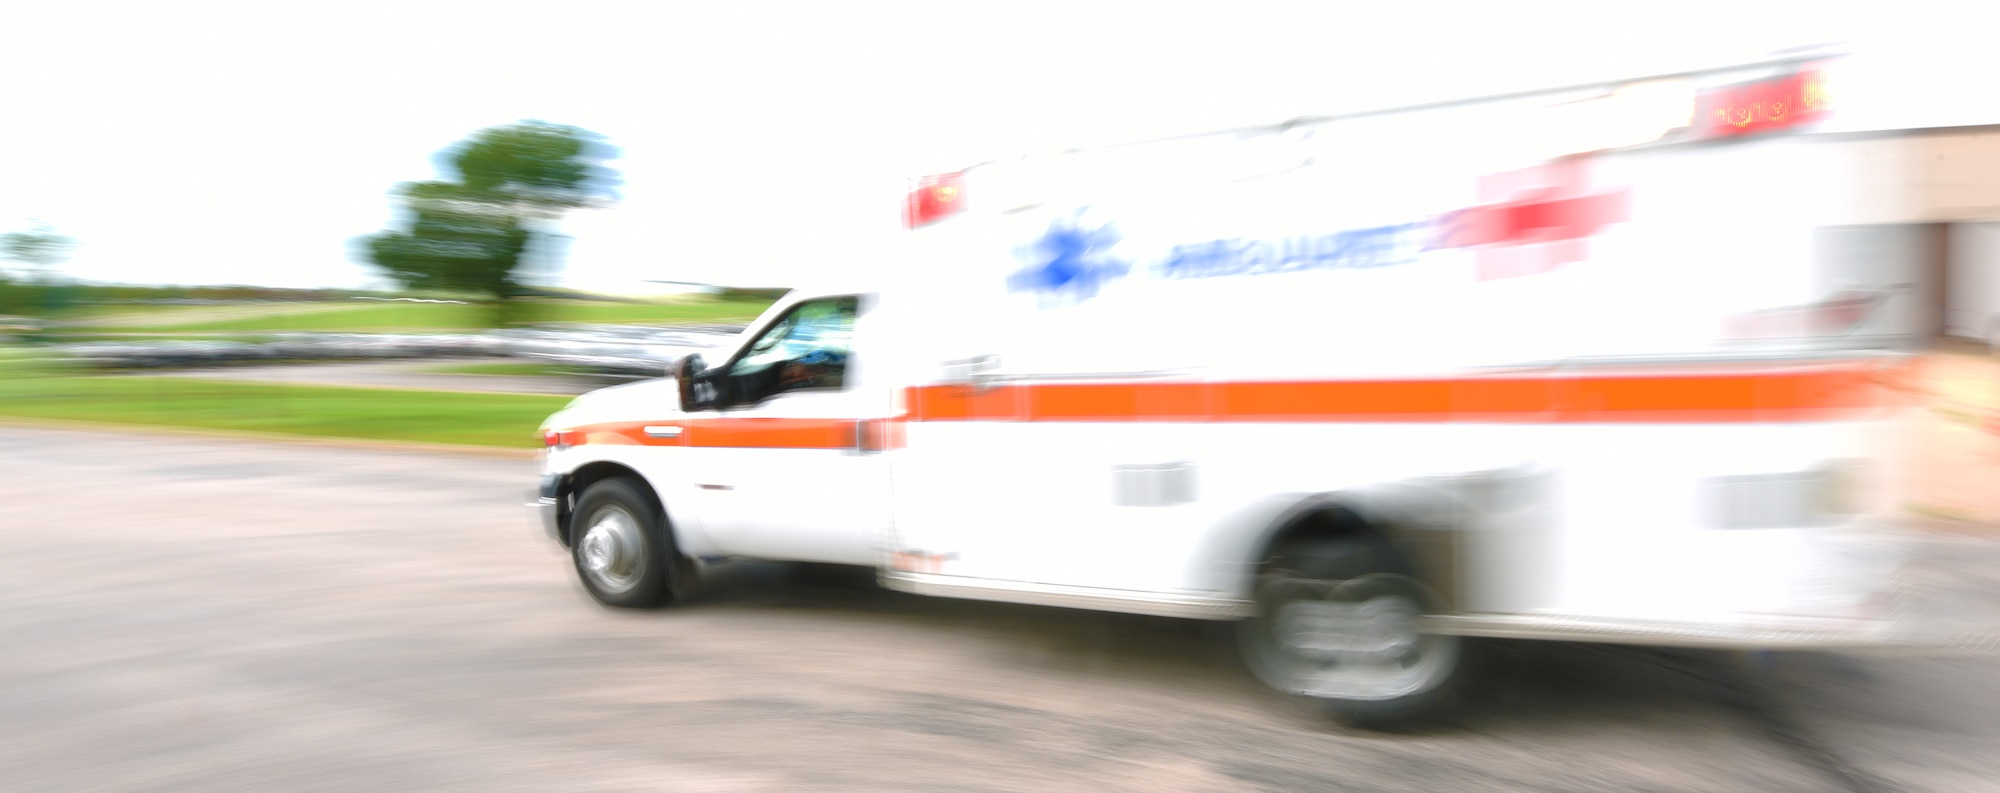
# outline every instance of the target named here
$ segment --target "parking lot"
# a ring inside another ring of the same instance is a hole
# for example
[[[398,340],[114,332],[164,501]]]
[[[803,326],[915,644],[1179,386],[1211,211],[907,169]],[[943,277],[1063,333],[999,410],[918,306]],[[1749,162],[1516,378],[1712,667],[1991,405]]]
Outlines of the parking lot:
[[[0,572],[0,764],[9,790],[715,790],[1236,791],[1315,790],[1975,791],[1999,789],[2000,661],[1990,657],[1915,659],[1812,654],[1673,653],[1563,644],[1494,644],[1478,694],[1458,721],[1414,736],[1353,733],[1261,688],[1237,664],[1220,624],[921,598],[877,590],[867,576],[766,564],[719,567],[697,599],[657,612],[612,612],[590,602],[521,503],[534,471],[525,459],[24,428],[0,428],[0,453],[35,463],[0,481],[0,496],[16,506],[0,529],[10,546]],[[1992,583],[2000,553],[1989,540],[1957,535],[1928,544],[1934,574]]]

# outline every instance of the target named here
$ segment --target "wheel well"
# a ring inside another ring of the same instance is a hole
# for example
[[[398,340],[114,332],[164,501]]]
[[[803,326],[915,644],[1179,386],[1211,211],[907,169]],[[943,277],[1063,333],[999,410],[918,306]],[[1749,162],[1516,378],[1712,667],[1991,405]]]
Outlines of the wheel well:
[[[576,498],[591,485],[603,480],[617,478],[628,478],[636,483],[640,492],[651,504],[663,522],[666,514],[655,491],[643,477],[631,468],[617,463],[600,461],[586,464],[569,474],[563,481],[556,496],[559,510],[560,539],[566,548],[570,545],[573,514]]]
[[[1259,556],[1259,566],[1269,562],[1289,546],[1310,539],[1373,538],[1388,543],[1390,535],[1347,506],[1337,503],[1322,503],[1305,507],[1294,514],[1281,519],[1278,529],[1270,535]]]
[[[1317,539],[1372,539],[1389,549],[1417,580],[1436,591],[1442,603],[1456,607],[1461,595],[1457,560],[1457,531],[1429,525],[1421,514],[1395,509],[1392,505],[1370,500],[1358,504],[1325,496],[1308,500],[1273,522],[1275,527],[1262,546],[1253,568],[1257,573],[1294,543]]]

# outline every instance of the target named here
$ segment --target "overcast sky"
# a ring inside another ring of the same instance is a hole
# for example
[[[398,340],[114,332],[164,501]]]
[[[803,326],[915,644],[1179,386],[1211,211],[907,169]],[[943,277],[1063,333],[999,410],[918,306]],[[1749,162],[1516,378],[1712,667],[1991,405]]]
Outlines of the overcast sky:
[[[1841,99],[1870,99],[1864,125],[2000,123],[2000,55],[1991,52],[2000,3],[1622,2],[1039,2],[781,3],[579,2],[108,3],[23,1],[0,6],[0,231],[43,220],[80,243],[66,272],[97,281],[353,288],[377,279],[351,256],[350,241],[394,220],[388,193],[398,182],[435,178],[433,155],[482,127],[532,118],[589,128],[620,148],[621,204],[570,218],[566,284],[628,292],[643,278],[779,285],[813,270],[864,267],[861,243],[894,232],[903,180],[1007,154],[1282,120],[1289,117],[1642,74],[1740,58],[1802,44],[1842,40],[1862,52],[1870,68]]]

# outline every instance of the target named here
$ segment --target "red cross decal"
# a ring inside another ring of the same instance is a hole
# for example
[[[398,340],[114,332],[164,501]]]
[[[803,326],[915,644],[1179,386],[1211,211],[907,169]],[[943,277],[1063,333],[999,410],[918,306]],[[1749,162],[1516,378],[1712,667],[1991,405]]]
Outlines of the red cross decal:
[[[1569,158],[1530,168],[1481,178],[1478,188],[1480,200],[1488,203],[1454,214],[1441,247],[1473,247],[1477,281],[1539,274],[1589,258],[1588,239],[1612,224],[1630,219],[1630,188],[1594,193],[1587,192],[1589,179],[1587,159]]]

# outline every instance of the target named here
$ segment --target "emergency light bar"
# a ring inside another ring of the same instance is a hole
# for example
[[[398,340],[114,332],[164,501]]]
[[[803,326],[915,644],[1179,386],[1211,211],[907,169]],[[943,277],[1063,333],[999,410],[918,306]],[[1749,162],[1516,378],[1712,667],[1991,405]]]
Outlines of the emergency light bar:
[[[927,177],[919,180],[918,187],[907,197],[904,215],[906,229],[914,229],[933,224],[965,210],[964,172]]]
[[[1799,128],[1824,120],[1830,113],[1828,87],[1823,71],[1808,69],[1728,85],[1700,88],[1685,78],[1629,83],[1602,97],[1533,111],[1543,117],[1526,125],[1541,142],[1545,155],[1551,157],[1639,146],[1656,142],[1672,143],[1722,139]]]
[[[1729,137],[1798,127],[1821,120],[1828,114],[1829,93],[1823,71],[1814,69],[1707,91],[1701,96],[1702,107],[1697,116],[1703,137]]]
[[[1229,147],[1237,170],[1223,175],[1234,180],[1281,173],[1312,161],[1304,155],[1315,145],[1289,135],[1308,127],[1422,111],[1484,106],[1499,107],[1503,117],[1482,121],[1506,139],[1495,145],[1513,155],[1539,160],[1658,144],[1682,144],[1796,129],[1820,122],[1832,113],[1825,67],[1828,55],[1762,64],[1760,77],[1718,86],[1709,81],[1752,67],[1716,69],[1351,114],[1303,117],[1282,124],[1160,139],[1149,144],[1207,141]],[[966,171],[920,178],[905,200],[904,226],[913,231],[967,211]],[[998,211],[1048,200],[1047,174],[1009,172],[1006,185],[984,184],[981,191]],[[1176,168],[1199,168],[1204,157],[1191,157]],[[1334,142],[1351,150],[1355,141],[1339,138]],[[1139,144],[1121,144],[1092,150],[1124,149]],[[1033,195],[1012,195],[1028,184]],[[1245,145],[1262,139],[1266,145]]]

